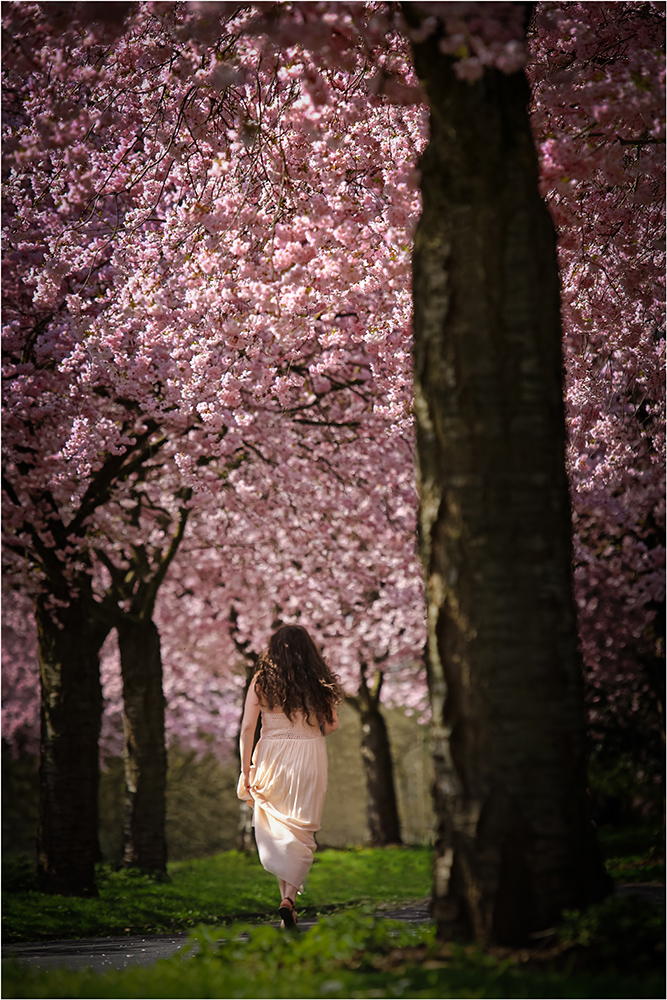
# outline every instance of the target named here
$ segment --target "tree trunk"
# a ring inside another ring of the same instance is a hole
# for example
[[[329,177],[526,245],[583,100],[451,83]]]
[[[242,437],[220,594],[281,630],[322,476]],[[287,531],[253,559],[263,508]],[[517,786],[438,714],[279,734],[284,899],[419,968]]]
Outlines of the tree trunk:
[[[159,632],[151,618],[127,619],[117,624],[123,686],[125,745],[124,754],[126,788],[123,864],[166,874],[167,850],[165,828],[167,759],[166,755],[164,717],[165,701],[162,686],[162,668]]]
[[[246,853],[256,853],[256,844],[253,823],[253,808],[247,801],[239,800],[239,822],[237,830],[236,845],[238,851]],[[247,650],[247,643],[241,645],[237,639],[235,626],[237,618],[236,611],[233,606],[230,612],[230,620],[233,626],[232,635],[236,646],[243,655],[250,658],[250,662],[246,662],[246,679],[244,688],[243,705],[254,673],[258,657]],[[261,712],[255,728],[252,751],[253,754],[261,733]],[[242,719],[240,719],[236,745],[236,756],[239,772],[241,767],[240,752],[240,728]]]
[[[371,846],[386,846],[392,844],[402,844],[398,813],[392,760],[389,739],[385,721],[377,705],[370,705],[360,709],[362,729],[361,751],[365,774],[368,800],[367,811]]]
[[[253,810],[249,803],[240,800],[239,807],[239,823],[237,829],[236,844],[236,848],[239,852],[246,853],[252,853],[256,852],[256,846],[252,822],[253,816]]]
[[[420,499],[420,543],[427,590],[429,682],[432,700],[437,838],[434,907],[440,937],[461,933],[482,941],[518,944],[556,921],[564,907],[582,907],[606,894],[607,885],[586,803],[586,744],[581,672],[572,597],[570,504],[565,465],[565,431],[558,275],[553,225],[538,192],[538,171],[527,111],[529,89],[523,72],[507,76],[489,68],[477,83],[460,82],[434,36],[414,46],[417,73],[427,89],[431,112],[431,140],[421,163],[423,208],[414,248],[414,353]]]
[[[367,785],[367,814],[371,846],[384,846],[402,843],[390,744],[386,724],[380,709],[380,695],[385,674],[376,665],[372,683],[368,684],[368,666],[363,660],[360,664],[360,681],[357,695],[347,697],[347,702],[359,713],[362,726],[361,751]]]
[[[98,791],[99,769],[98,745],[101,723],[102,699],[98,653],[109,629],[94,623],[92,601],[83,584],[83,595],[71,600],[68,606],[51,608],[47,594],[36,601],[41,689],[40,783],[40,812],[38,838],[38,878],[41,891],[66,895],[96,896],[94,865],[99,856],[98,833]]]

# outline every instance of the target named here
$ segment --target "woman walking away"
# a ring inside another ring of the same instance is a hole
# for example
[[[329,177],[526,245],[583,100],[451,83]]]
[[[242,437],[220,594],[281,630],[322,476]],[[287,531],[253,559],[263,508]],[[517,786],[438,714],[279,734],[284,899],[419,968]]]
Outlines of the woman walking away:
[[[283,928],[296,928],[295,899],[311,867],[315,845],[314,833],[320,829],[327,783],[327,759],[324,736],[338,728],[336,705],[342,700],[343,692],[306,629],[297,625],[283,625],[272,635],[267,649],[260,657],[246,697],[240,735],[241,772],[237,791],[238,797],[253,802],[253,823],[260,860],[266,870],[277,876],[281,897],[279,912]],[[261,712],[261,734],[251,762],[252,744],[258,718]]]

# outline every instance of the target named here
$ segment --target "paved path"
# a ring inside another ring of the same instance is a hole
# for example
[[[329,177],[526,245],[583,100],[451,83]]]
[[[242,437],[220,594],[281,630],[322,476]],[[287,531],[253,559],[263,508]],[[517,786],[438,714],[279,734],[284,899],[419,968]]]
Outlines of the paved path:
[[[170,957],[186,945],[188,934],[173,935],[116,937],[40,942],[2,946],[2,960],[14,959],[40,970],[49,970],[62,966],[67,966],[73,969],[88,968],[96,972],[102,972],[112,969],[123,969],[130,965],[151,965],[159,959]]]
[[[47,970],[62,966],[73,968],[89,968],[96,972],[102,972],[112,968],[122,969],[132,965],[150,965],[159,959],[170,957],[183,949],[187,955],[188,933],[174,935],[152,936],[131,936],[120,938],[104,938],[52,941],[7,945],[2,948],[2,961],[12,959],[24,962],[37,969]],[[377,910],[378,915],[413,923],[424,923],[430,920],[428,899],[397,910]],[[629,884],[618,886],[618,894],[637,894],[665,906],[665,886],[657,883],[640,885]],[[300,923],[301,929],[306,930],[314,925],[315,920],[307,920]]]
[[[170,957],[182,949],[187,955],[188,933],[181,934],[115,937],[34,942],[7,945],[2,947],[2,961],[17,960],[28,964],[35,969],[49,970],[63,965],[72,968],[89,968],[98,973],[112,968],[121,969],[133,965],[150,965],[159,959]],[[414,923],[421,923],[429,920],[429,901],[425,900],[399,910],[378,911],[382,916]],[[301,930],[307,930],[315,924],[315,920],[300,921]]]

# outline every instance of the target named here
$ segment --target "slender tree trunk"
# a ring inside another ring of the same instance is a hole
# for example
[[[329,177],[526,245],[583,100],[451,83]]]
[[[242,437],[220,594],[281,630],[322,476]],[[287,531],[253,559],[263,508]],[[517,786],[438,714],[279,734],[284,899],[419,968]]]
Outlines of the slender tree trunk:
[[[381,670],[376,670],[372,684],[368,683],[368,666],[363,661],[360,665],[360,682],[357,696],[348,696],[347,701],[359,713],[362,727],[361,754],[365,772],[367,792],[367,812],[370,841],[373,846],[385,846],[402,843],[389,736],[385,721],[380,709],[380,696],[384,675]]]
[[[68,606],[51,608],[48,595],[36,601],[41,689],[40,791],[40,813],[38,837],[38,878],[41,891],[68,895],[95,896],[94,866],[99,854],[98,831],[98,790],[99,770],[98,747],[102,710],[99,651],[109,628],[95,624],[92,604],[84,583],[82,596],[71,599]]]
[[[389,738],[385,721],[377,705],[372,705],[367,708],[361,708],[360,713],[362,729],[361,751],[365,774],[368,800],[367,811],[371,846],[383,846],[402,843],[398,812],[392,759]]]
[[[432,705],[438,829],[433,908],[441,937],[460,932],[479,940],[515,944],[552,925],[565,907],[583,907],[608,891],[586,802],[586,744],[581,673],[572,598],[570,502],[565,467],[565,432],[558,276],[553,225],[538,192],[538,171],[527,111],[529,89],[523,72],[507,76],[490,69],[474,84],[459,81],[434,36],[414,46],[417,73],[427,89],[431,112],[431,140],[421,163],[423,208],[414,248],[415,385],[419,468],[421,550],[428,600],[428,664]]]
[[[252,651],[248,640],[240,641],[238,633],[238,613],[234,605],[231,605],[229,613],[230,635],[240,655],[245,662],[245,669],[246,677],[243,696],[243,706],[257,663],[258,655]],[[237,829],[236,846],[240,852],[249,853],[256,852],[256,844],[252,822],[253,818],[253,808],[248,802],[239,800],[239,821]],[[240,730],[242,718],[240,719],[236,742],[236,756],[239,772],[241,767],[240,750]],[[261,733],[261,713],[255,729],[253,740],[253,752]]]
[[[239,824],[237,830],[236,845],[238,850],[245,853],[250,852],[256,852],[256,844],[253,825],[253,808],[248,802],[240,800],[239,805]],[[253,676],[257,657],[252,653],[251,662],[246,664],[246,682],[244,688],[243,705]],[[253,754],[261,732],[261,713],[260,713],[253,738]],[[239,724],[239,732],[236,742],[236,757],[240,771],[241,764],[240,755],[240,719]],[[239,647],[236,637],[234,637],[235,644]],[[242,650],[244,655],[248,655],[246,650]],[[234,624],[236,620],[234,616],[232,620]]]
[[[252,807],[245,801],[240,801],[239,806],[239,823],[237,828],[236,845],[236,849],[243,853],[254,853],[256,850],[253,825],[252,826],[253,811]]]
[[[125,745],[124,754],[126,789],[123,864],[157,872],[166,873],[167,850],[165,829],[167,760],[165,745],[164,713],[165,703],[162,686],[162,667],[159,632],[151,618],[132,619],[128,617],[117,625],[123,686]]]

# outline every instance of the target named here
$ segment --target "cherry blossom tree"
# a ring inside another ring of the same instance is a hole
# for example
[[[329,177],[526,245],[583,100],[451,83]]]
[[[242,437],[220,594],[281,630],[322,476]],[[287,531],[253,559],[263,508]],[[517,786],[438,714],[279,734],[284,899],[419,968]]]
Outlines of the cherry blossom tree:
[[[464,933],[480,940],[516,943],[551,925],[565,906],[584,906],[606,893],[605,875],[587,814],[583,696],[571,584],[570,502],[566,472],[558,270],[553,225],[538,190],[538,167],[527,110],[530,93],[520,63],[529,5],[501,5],[498,17],[480,21],[480,7],[459,18],[459,38],[443,20],[427,25],[421,13],[406,5],[405,14],[418,32],[413,42],[416,70],[427,91],[431,115],[431,143],[421,160],[423,205],[413,256],[416,419],[419,463],[421,541],[428,609],[428,664],[433,713],[436,813],[438,820],[434,906],[440,934]],[[478,36],[481,54],[461,67],[443,53],[454,52],[470,33]]]
[[[381,475],[392,440],[408,479],[411,401],[409,263],[412,222],[419,205],[413,168],[426,123],[408,58],[399,8],[382,4],[278,4],[262,11],[225,5],[148,4],[69,9],[59,4],[8,4],[6,110],[9,215],[6,284],[8,546],[12,576],[27,593],[52,592],[42,611],[43,631],[60,635],[53,594],[83,621],[98,621],[86,662],[93,716],[99,710],[98,649],[113,620],[99,608],[127,613],[130,595],[119,596],[123,572],[146,584],[145,551],[165,559],[184,509],[210,514],[221,494],[240,528],[264,517],[261,475],[287,474],[290,495],[310,494],[314,512],[334,492],[308,493],[314,471],[351,481],[369,468]],[[661,199],[657,175],[661,10],[654,4],[539,4],[531,35],[532,125],[541,158],[542,184],[558,229],[567,375],[568,461],[575,516],[576,591],[593,722],[603,698],[619,718],[639,712],[659,658],[659,472],[663,461],[660,314],[654,302]],[[521,107],[525,4],[446,4],[404,5],[421,75],[442,74],[443,106],[429,92],[433,149],[439,149],[448,93],[473,113],[448,125],[470,140],[476,116],[490,127],[470,145],[469,185],[452,209],[452,233],[473,233],[462,213],[495,127],[486,107],[472,106],[484,80],[511,110],[527,192],[537,183]],[[267,562],[267,571],[288,576],[275,602],[337,634],[339,655],[348,627],[389,677],[381,624],[390,607],[363,561],[361,544],[344,532],[345,545],[330,550],[357,582],[358,603],[319,609],[284,558]],[[471,843],[467,829],[458,833],[451,881],[448,844],[442,843],[436,885],[442,929],[471,912],[473,934],[520,937],[525,928],[500,904],[493,928],[485,904],[472,906],[456,874]],[[560,422],[553,262],[544,214],[534,198],[523,207],[541,236],[545,281],[553,290],[537,310],[550,346],[549,418]],[[506,267],[519,295],[528,236],[488,226],[488,249],[499,262],[510,245],[518,250]],[[528,378],[530,343],[484,375],[507,383],[469,397],[476,407],[505,398],[512,370]],[[448,772],[437,667],[442,638],[432,617],[430,649],[441,792]],[[555,482],[561,542],[568,530],[558,442],[562,427],[539,452]],[[445,173],[431,181],[421,176],[426,203],[421,232],[435,224]],[[513,537],[517,504],[495,504],[498,540]],[[489,876],[481,900],[507,898],[493,880],[526,857],[512,854]],[[459,619],[465,589],[446,545],[446,575]],[[424,309],[441,308],[437,293],[421,284],[415,302],[421,344]],[[521,469],[530,451],[516,432],[505,469]],[[480,189],[479,213],[503,219],[492,190]],[[249,602],[240,618],[247,635],[267,629]],[[424,541],[445,522],[423,502]],[[567,546],[563,541],[556,578],[565,610]],[[559,901],[546,893],[529,919],[545,920]],[[433,246],[417,243],[417,274],[432,266]],[[463,267],[470,308],[485,301]],[[576,673],[570,615],[563,656]],[[584,820],[577,805],[568,850]],[[467,742],[449,743],[472,766]],[[478,472],[492,496],[495,471]],[[581,760],[581,725],[569,729]],[[49,663],[54,643],[41,640],[42,660]],[[485,349],[469,361],[473,366],[497,355]],[[184,694],[180,717],[197,718]],[[90,758],[100,724],[94,723],[87,740]],[[505,836],[493,820],[495,850]],[[345,595],[344,574],[331,593]],[[483,609],[475,579],[475,615]],[[303,607],[285,600],[292,587]],[[270,551],[259,531],[258,553]],[[498,410],[487,411],[495,434]],[[421,472],[434,457],[428,444]]]
[[[273,417],[287,410],[321,448],[343,443],[373,394],[387,417],[405,412],[409,371],[384,373],[378,361],[394,347],[410,310],[407,289],[393,288],[408,267],[409,237],[390,241],[410,219],[405,209],[382,221],[392,184],[406,185],[406,171],[395,148],[388,177],[374,162],[378,134],[387,134],[377,121],[355,161],[347,152],[346,126],[359,131],[364,95],[351,75],[328,82],[344,101],[333,115],[323,113],[307,67],[288,51],[284,67],[265,57],[263,42],[238,39],[246,15],[221,30],[229,56],[221,68],[206,39],[203,76],[188,20],[145,4],[132,12],[130,27],[75,18],[62,32],[62,9],[9,5],[11,83],[8,147],[11,252],[6,345],[12,439],[6,455],[6,493],[11,514],[6,550],[40,607],[41,660],[73,660],[55,641],[77,637],[83,662],[73,670],[90,680],[86,730],[69,717],[42,730],[62,747],[66,766],[44,770],[43,803],[62,799],[60,785],[48,785],[52,773],[89,791],[90,822],[79,825],[90,849],[78,844],[74,866],[43,855],[44,884],[92,891],[95,750],[100,729],[99,649],[111,626],[119,627],[123,660],[142,667],[124,669],[126,701],[134,690],[145,701],[145,662],[154,662],[151,699],[161,715],[159,656],[150,611],[166,565],[183,521],[182,490],[211,495],[232,465],[286,447]],[[329,129],[316,186],[298,176],[312,150],[312,129]],[[131,814],[135,815],[139,740],[126,704]],[[43,843],[66,845],[65,827],[74,814],[65,800],[61,831],[43,823]],[[48,716],[61,674],[45,668],[42,672],[43,705]],[[367,331],[359,315],[392,316]],[[87,733],[86,747],[67,748],[72,732]],[[361,253],[375,256],[376,277],[361,266]],[[68,770],[73,759],[87,764],[86,779]],[[156,569],[147,571],[147,549],[159,553]],[[305,268],[315,294],[304,298]],[[90,623],[96,623],[89,643],[79,642]],[[402,110],[387,108],[383,116],[401,120]],[[343,222],[331,236],[332,209]],[[295,88],[294,78],[304,76],[311,87]],[[151,657],[136,656],[150,638]],[[263,143],[254,143],[261,116]],[[85,699],[69,703],[76,716]]]
[[[576,593],[593,723],[600,729],[599,703],[604,697],[619,721],[638,711],[662,652],[655,613],[665,595],[657,568],[664,559],[664,541],[652,526],[661,519],[664,446],[660,417],[664,410],[664,345],[662,300],[663,171],[662,167],[664,66],[661,41],[665,12],[653,4],[539,4],[532,28],[532,125],[541,157],[541,185],[558,228],[567,381],[568,461],[575,520]],[[516,517],[522,512],[521,543],[530,542],[528,490],[521,492],[526,507],[508,506],[509,522],[484,526],[484,511],[503,517],[503,504],[475,506],[475,496],[461,494],[467,474],[480,474],[480,466],[457,465],[455,426],[466,441],[466,413],[474,412],[478,430],[491,391],[501,400],[503,390],[467,351],[458,331],[484,336],[484,321],[469,312],[485,299],[471,291],[477,278],[456,255],[457,240],[472,239],[484,261],[484,280],[491,288],[494,269],[483,254],[493,246],[492,228],[481,234],[474,220],[486,213],[502,227],[504,197],[466,180],[465,151],[476,161],[477,148],[494,136],[492,101],[503,121],[525,101],[487,65],[505,69],[510,44],[520,44],[520,4],[496,22],[478,23],[474,8],[449,8],[460,29],[439,41],[442,51],[466,50],[471,58],[443,78],[433,47],[419,70],[431,80],[432,157],[448,175],[446,201],[437,178],[429,204],[425,178],[422,263],[417,236],[415,272],[437,279],[432,252],[441,245],[451,272],[438,301],[415,282],[415,340],[444,334],[443,346],[436,354],[424,343],[428,367],[417,369],[416,394],[425,393],[420,433],[445,448],[440,469],[428,444],[423,448],[422,497],[433,499],[433,516],[424,504],[426,551],[432,553],[434,607],[457,625],[431,636],[436,735],[450,735],[440,747],[441,816],[449,814],[449,835],[442,840],[442,883],[435,888],[445,929],[465,919],[456,856],[465,855],[466,872],[475,866],[468,852],[475,849],[465,816],[488,781],[468,769],[484,755],[478,740],[472,759],[464,733],[479,706],[480,690],[461,688],[454,635],[467,636],[467,653],[492,618],[462,603],[466,588],[453,575],[471,567],[458,562],[484,539],[490,545],[510,541]],[[489,494],[525,462],[546,461],[548,449],[535,461],[525,440],[514,453],[506,422],[507,462],[487,467],[476,486]],[[510,909],[502,908],[502,884],[494,895],[496,928],[489,930],[483,908],[465,903],[474,934],[522,936]],[[472,108],[481,95],[460,88],[456,79],[485,79],[489,106]],[[524,170],[530,158],[525,122],[514,117],[518,151],[524,141]],[[522,243],[509,228],[501,239],[497,261]],[[544,371],[544,356],[531,370],[526,349],[519,384]],[[438,685],[446,674],[444,730],[438,729]],[[432,387],[439,376],[447,386],[446,418]],[[558,383],[557,333],[551,333],[552,375]],[[517,334],[518,312],[501,319],[501,328]],[[472,412],[464,408],[477,378],[482,379]],[[510,385],[512,346],[508,342],[503,376]],[[513,414],[521,397],[519,389],[501,410]],[[522,294],[518,283],[498,291],[499,298]],[[502,170],[520,170],[504,147]],[[564,601],[568,604],[565,555],[560,558]],[[504,425],[490,408],[490,436]],[[443,489],[444,525],[435,508],[439,489]],[[576,664],[570,640],[570,678],[576,683]],[[516,562],[505,566],[504,577],[515,581]],[[561,486],[562,538],[568,521]],[[533,235],[524,235],[524,249],[540,230],[535,215]],[[515,262],[511,269],[525,278],[530,269]],[[538,318],[548,322],[545,291]],[[467,125],[470,121],[485,123],[486,135]],[[489,356],[490,346],[477,352],[477,360]],[[516,595],[497,593],[507,605]],[[506,606],[501,617],[506,628],[510,617]],[[542,221],[542,239],[548,239],[548,225]],[[451,592],[451,609],[440,601]],[[532,313],[523,299],[524,319]],[[517,863],[516,854],[499,865]],[[518,621],[511,642],[522,632]],[[450,149],[453,134],[462,140]],[[550,431],[551,447],[559,436]]]
[[[617,759],[629,746],[635,767],[654,774],[661,769],[659,740],[664,741],[664,405],[664,64],[662,50],[665,11],[661,5],[613,4],[539,5],[534,21],[529,74],[533,87],[532,123],[541,159],[541,185],[557,227],[563,302],[569,473],[574,516],[575,583],[590,725],[603,755]]]
[[[294,462],[286,480],[277,469],[271,479],[272,501],[254,509],[247,504],[241,523],[224,528],[226,560],[220,565],[217,586],[207,585],[209,605],[222,604],[215,617],[224,626],[228,606],[233,604],[237,646],[257,656],[278,620],[299,620],[313,632],[343,682],[350,703],[359,712],[362,724],[362,756],[367,776],[369,829],[373,844],[401,842],[389,742],[379,700],[425,710],[426,691],[421,655],[425,639],[422,584],[414,546],[416,499],[408,455],[395,454],[393,440],[383,459],[377,448],[371,468],[374,482],[367,467],[355,469],[347,482],[333,477],[317,478],[308,458],[302,473],[294,477]],[[203,591],[193,567],[190,591]],[[251,469],[243,470],[249,494],[253,491],[247,474]],[[254,487],[258,493],[267,489],[261,481]],[[209,620],[203,634],[215,627]],[[370,453],[360,453],[367,464]]]
[[[4,593],[2,616],[2,693],[3,709],[2,716],[4,745],[16,755],[23,753],[36,755],[39,751],[39,677],[36,628],[33,602],[21,590]]]

